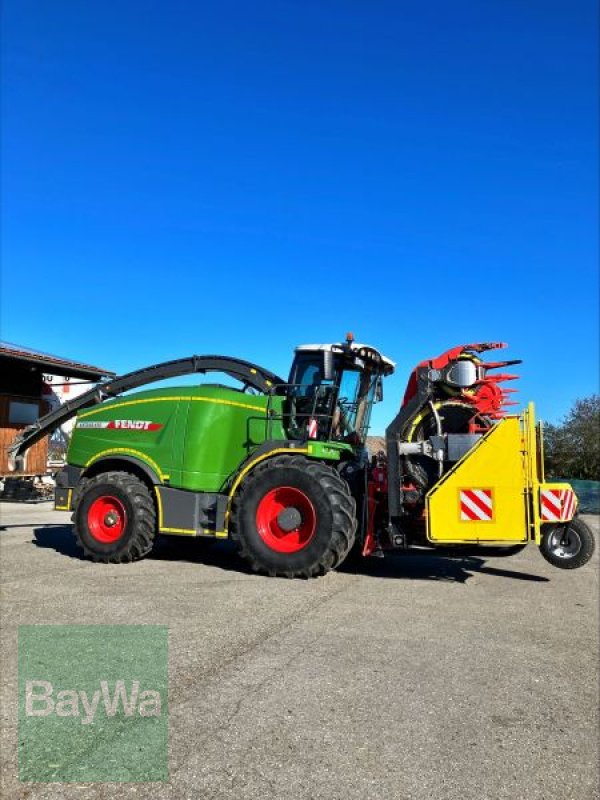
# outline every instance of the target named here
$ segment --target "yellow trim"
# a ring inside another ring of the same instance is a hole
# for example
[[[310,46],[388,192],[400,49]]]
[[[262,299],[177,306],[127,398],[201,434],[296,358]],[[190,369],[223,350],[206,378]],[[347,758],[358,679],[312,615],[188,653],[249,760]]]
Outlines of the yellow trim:
[[[104,456],[122,453],[135,455],[143,461],[146,461],[150,465],[161,480],[163,480],[167,477],[161,471],[157,463],[144,453],[130,448],[110,448],[95,455],[84,464],[85,468],[89,467],[90,465]]]
[[[154,490],[156,495],[159,520],[159,528],[161,528],[162,524],[163,513],[162,500],[160,496],[159,487],[154,486]]]
[[[67,504],[63,506],[59,506],[55,505],[55,509],[53,510],[63,510],[67,511],[71,510],[71,505],[73,489],[69,487],[68,491],[67,500]]]
[[[233,496],[239,485],[247,473],[256,465],[266,459],[276,454],[281,453],[309,454],[308,448],[277,448],[262,455],[250,462],[238,475],[235,480],[229,493],[229,498],[225,516],[224,534],[228,535],[229,518]]]
[[[196,536],[196,530],[192,529],[185,529],[165,527],[159,527],[159,533],[173,533],[181,535],[185,535]]]
[[[100,413],[107,411],[112,411],[118,408],[145,403],[149,403],[169,401],[185,401],[204,402],[237,407],[265,413],[266,409],[261,408],[254,405],[242,403],[235,401],[218,398],[186,396],[169,396],[165,397],[160,397],[140,399],[120,402],[96,408],[78,415],[78,419],[82,419]]]
[[[544,428],[543,420],[536,423],[536,446],[539,442],[539,451],[536,450],[536,454],[538,455],[537,474],[540,483],[545,483],[545,461]],[[531,415],[535,415],[535,409],[533,407],[530,411]]]
[[[538,468],[537,432],[535,418],[535,407],[533,402],[529,402],[527,407],[521,416],[522,423],[523,451],[525,463],[525,468],[529,484],[530,502],[528,513],[532,510],[530,524],[533,529],[533,537],[536,544],[540,545],[542,536],[541,527],[542,523],[540,509],[539,493],[542,484],[539,479]]]
[[[192,401],[213,403],[232,406],[251,410],[259,412],[266,413],[266,409],[261,408],[251,404],[240,403],[236,401],[227,400],[218,398],[198,397],[190,397],[189,399]]]

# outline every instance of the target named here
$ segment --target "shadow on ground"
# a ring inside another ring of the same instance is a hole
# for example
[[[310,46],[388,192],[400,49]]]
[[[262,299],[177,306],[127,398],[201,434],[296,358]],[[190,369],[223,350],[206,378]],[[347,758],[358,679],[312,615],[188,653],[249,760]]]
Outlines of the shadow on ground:
[[[550,579],[543,576],[516,570],[486,566],[486,558],[481,555],[463,554],[457,555],[441,554],[425,550],[410,550],[403,553],[389,554],[384,558],[357,558],[341,565],[339,572],[383,578],[402,578],[412,580],[432,580],[465,583],[473,574],[477,573],[525,581],[546,582]]]
[[[424,551],[409,551],[402,554],[394,554],[381,558],[357,558],[343,564],[338,570],[343,573],[389,579],[426,580],[465,583],[472,575],[477,573],[524,581],[548,582],[546,577],[517,570],[486,566],[486,559],[480,555],[442,555]],[[159,537],[154,550],[147,559],[159,561],[198,563],[228,571],[250,574],[249,566],[238,556],[231,542],[205,538]],[[34,528],[34,544],[39,547],[52,549],[65,556],[83,559],[82,554],[76,544],[70,525],[45,525]]]

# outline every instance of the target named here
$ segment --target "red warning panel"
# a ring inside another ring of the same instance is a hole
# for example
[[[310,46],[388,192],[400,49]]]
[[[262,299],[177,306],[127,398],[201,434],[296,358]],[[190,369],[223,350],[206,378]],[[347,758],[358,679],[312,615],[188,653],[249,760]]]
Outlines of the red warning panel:
[[[577,502],[576,496],[572,489],[542,489],[540,492],[541,508],[541,517],[542,521],[563,521],[572,519],[575,513]]]
[[[463,489],[459,491],[460,509],[460,517],[461,521],[470,522],[488,522],[493,520],[493,493],[492,489],[471,488],[473,489]]]

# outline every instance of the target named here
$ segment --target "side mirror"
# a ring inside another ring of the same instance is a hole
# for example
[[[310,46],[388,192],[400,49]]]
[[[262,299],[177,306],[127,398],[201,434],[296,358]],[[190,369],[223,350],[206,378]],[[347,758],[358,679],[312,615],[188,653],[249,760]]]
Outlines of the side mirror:
[[[334,373],[333,354],[331,350],[323,350],[323,379],[326,381],[334,381]]]

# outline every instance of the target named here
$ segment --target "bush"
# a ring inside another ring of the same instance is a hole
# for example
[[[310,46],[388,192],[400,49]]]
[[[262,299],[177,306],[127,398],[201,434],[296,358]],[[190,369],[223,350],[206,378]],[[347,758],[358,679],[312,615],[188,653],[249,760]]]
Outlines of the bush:
[[[560,476],[572,479],[589,480],[600,480],[600,395],[594,394],[589,397],[577,400],[569,413],[559,425],[545,425],[545,458],[547,475],[551,478]]]

